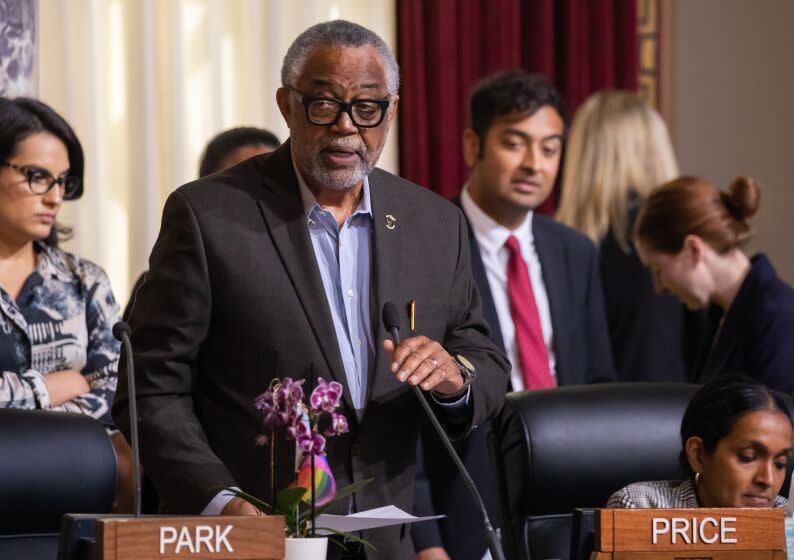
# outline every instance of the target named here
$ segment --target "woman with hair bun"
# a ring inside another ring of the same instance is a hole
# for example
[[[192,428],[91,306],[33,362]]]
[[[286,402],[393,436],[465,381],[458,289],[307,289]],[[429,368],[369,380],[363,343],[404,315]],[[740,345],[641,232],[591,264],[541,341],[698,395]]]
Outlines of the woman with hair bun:
[[[714,304],[721,310],[721,317],[700,375],[701,381],[726,372],[744,371],[771,388],[794,395],[794,345],[790,342],[794,331],[794,290],[781,280],[767,257],[761,253],[750,259],[742,249],[753,233],[747,220],[759,209],[760,191],[754,180],[748,177],[735,178],[727,192],[697,177],[681,177],[660,187],[649,196],[641,208],[634,230],[635,245],[642,261],[651,271],[656,291],[672,293],[691,309],[701,309]]]

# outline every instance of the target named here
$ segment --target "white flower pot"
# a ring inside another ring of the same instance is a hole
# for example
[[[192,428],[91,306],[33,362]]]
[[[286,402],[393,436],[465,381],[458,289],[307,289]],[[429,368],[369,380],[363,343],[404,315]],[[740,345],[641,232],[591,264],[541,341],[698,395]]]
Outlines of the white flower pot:
[[[318,537],[314,538],[286,538],[285,549],[285,560],[325,560],[327,551],[328,541],[328,537]]]

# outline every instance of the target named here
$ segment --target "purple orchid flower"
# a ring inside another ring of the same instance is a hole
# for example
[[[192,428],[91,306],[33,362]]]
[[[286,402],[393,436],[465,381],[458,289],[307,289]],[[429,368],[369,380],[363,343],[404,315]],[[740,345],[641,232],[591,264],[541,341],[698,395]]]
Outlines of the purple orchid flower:
[[[290,378],[285,378],[280,381],[276,380],[267,391],[255,398],[255,407],[262,412],[265,429],[273,430],[280,427],[290,429],[295,423],[299,415],[299,409],[302,405],[303,391],[301,386],[305,380],[294,381]]]
[[[296,440],[299,448],[304,455],[321,455],[325,453],[325,438],[321,435],[313,431],[312,430],[309,434],[301,435]]]
[[[339,405],[343,389],[340,383],[333,381],[328,383],[322,378],[318,378],[318,384],[312,392],[310,399],[310,405],[315,411],[332,413]]]
[[[343,434],[348,432],[349,428],[347,419],[344,415],[333,412],[331,414],[332,416],[331,425],[324,433],[325,436],[330,436]]]

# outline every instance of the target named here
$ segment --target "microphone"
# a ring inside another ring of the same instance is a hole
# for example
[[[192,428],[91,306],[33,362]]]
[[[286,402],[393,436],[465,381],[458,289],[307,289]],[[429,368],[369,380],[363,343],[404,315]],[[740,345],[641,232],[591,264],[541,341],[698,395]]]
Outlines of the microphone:
[[[134,366],[132,347],[130,339],[131,329],[129,325],[123,321],[119,321],[112,327],[112,333],[115,338],[123,343],[126,354],[129,408],[133,467],[134,501],[135,505],[135,518],[141,518],[141,487],[140,464],[138,433],[137,404],[135,389]]]
[[[500,533],[498,528],[494,529],[490,521],[488,514],[481,497],[470,475],[461,460],[444,430],[427,402],[418,385],[411,385],[420,403],[461,475],[468,489],[479,509],[483,520],[485,534],[489,550],[493,560],[504,560],[504,554],[502,550]],[[400,322],[397,308],[390,300],[384,304],[382,311],[382,319],[384,326],[389,333],[396,348],[401,342],[399,326]]]

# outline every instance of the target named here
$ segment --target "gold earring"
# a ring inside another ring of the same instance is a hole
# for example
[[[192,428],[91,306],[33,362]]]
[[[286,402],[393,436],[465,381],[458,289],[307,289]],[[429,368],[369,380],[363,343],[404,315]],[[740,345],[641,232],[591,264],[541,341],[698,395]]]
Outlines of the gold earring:
[[[697,472],[696,474],[695,472],[694,480],[696,485],[700,483],[701,479],[701,473]]]

